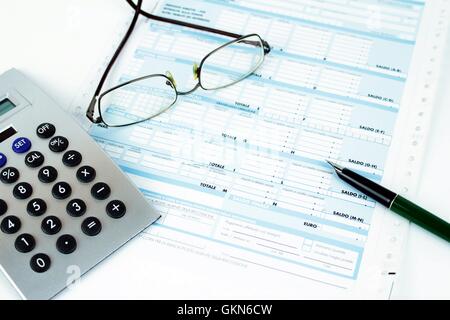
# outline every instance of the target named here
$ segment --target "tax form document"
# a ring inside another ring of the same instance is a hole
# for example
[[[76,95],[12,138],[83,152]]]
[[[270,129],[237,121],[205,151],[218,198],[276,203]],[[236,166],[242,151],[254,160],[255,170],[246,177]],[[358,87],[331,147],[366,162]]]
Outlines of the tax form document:
[[[133,265],[133,272],[128,271],[121,284],[139,283],[139,289],[126,297],[165,298],[303,298],[388,297],[396,270],[386,260],[398,258],[387,247],[402,242],[401,233],[387,238],[386,230],[400,223],[375,205],[372,200],[336,179],[326,159],[356,170],[379,182],[384,178],[393,140],[403,125],[399,118],[411,68],[415,49],[428,2],[408,0],[395,1],[307,0],[264,1],[256,0],[166,0],[158,3],[155,14],[241,34],[257,33],[273,47],[261,68],[251,77],[232,87],[215,91],[199,90],[189,96],[180,96],[174,108],[150,121],[123,129],[92,127],[90,133],[138,186],[162,215],[159,222],[145,232],[129,251],[130,257],[122,266]],[[231,39],[165,23],[148,20],[142,22],[123,56],[113,82],[119,83],[142,75],[172,71],[180,91],[193,87],[192,66],[212,50]],[[130,91],[114,103],[131,108],[145,108],[147,102],[135,99],[135,93]],[[111,104],[106,112],[125,112]]]

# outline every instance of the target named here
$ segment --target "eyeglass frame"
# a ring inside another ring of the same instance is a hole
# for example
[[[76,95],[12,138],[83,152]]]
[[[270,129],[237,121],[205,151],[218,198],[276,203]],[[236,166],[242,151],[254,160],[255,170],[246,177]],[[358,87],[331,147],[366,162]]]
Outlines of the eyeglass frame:
[[[92,99],[86,111],[86,117],[94,124],[102,124],[108,127],[123,127],[135,124],[149,120],[165,112],[174,105],[177,101],[178,96],[186,95],[192,93],[200,87],[205,90],[212,90],[203,87],[201,83],[201,69],[206,59],[216,52],[231,44],[239,42],[248,37],[255,36],[259,38],[263,46],[264,56],[271,52],[271,46],[257,34],[241,35],[221,30],[199,25],[154,15],[141,9],[143,0],[137,0],[137,5],[131,0],[125,0],[135,11],[133,18],[127,31],[120,43],[113,56],[109,62],[98,84]],[[120,84],[103,92],[102,89],[109,74],[116,61],[129,39],[137,23],[138,18],[141,14],[145,17],[152,20],[164,22],[208,32],[230,37],[235,39],[220,46],[209,53],[202,59],[200,65],[194,64],[194,77],[198,81],[194,88],[185,92],[179,92],[176,88],[175,81],[171,75],[153,74],[133,79]],[[134,82],[143,80],[157,76],[161,76],[166,78],[174,87],[176,96],[172,104],[156,114],[146,119],[127,124],[119,125],[108,125],[103,119],[101,112],[101,100],[103,96],[117,89]],[[260,66],[259,64],[256,68],[241,79],[223,87],[227,87],[233,85],[243,80],[252,74]],[[94,115],[96,106],[98,106],[99,116],[95,118]]]

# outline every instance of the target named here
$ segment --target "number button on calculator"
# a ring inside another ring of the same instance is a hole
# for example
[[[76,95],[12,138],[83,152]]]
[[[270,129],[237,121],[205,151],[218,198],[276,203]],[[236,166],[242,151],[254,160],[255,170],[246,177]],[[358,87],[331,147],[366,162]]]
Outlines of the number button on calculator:
[[[71,187],[68,183],[64,182],[59,182],[55,184],[52,189],[52,193],[55,198],[61,200],[66,199],[70,196],[72,192],[72,188]]]
[[[49,216],[45,218],[44,218],[41,224],[41,228],[44,233],[48,235],[54,235],[60,232],[61,228],[62,228],[62,224],[59,218],[55,216]]]
[[[86,213],[87,207],[84,201],[80,199],[72,199],[67,205],[66,210],[69,215],[73,217],[80,217]]]
[[[29,234],[22,234],[17,237],[17,238],[15,242],[15,247],[18,251],[22,253],[26,253],[30,252],[34,249],[36,244],[35,240],[33,236]]]
[[[46,213],[47,209],[47,206],[45,201],[37,198],[38,199],[32,199],[27,205],[27,212],[32,216],[36,216],[34,217],[41,216]]]
[[[16,199],[24,200],[29,198],[32,194],[33,193],[33,189],[31,185],[30,184],[25,182],[21,182],[15,186],[13,190],[13,194]]]
[[[38,273],[43,273],[47,271],[50,267],[51,263],[51,261],[48,255],[40,253],[33,256],[30,261],[30,266],[32,270]]]
[[[1,229],[4,233],[8,234],[12,234],[16,233],[20,230],[21,226],[21,222],[19,218],[15,216],[8,216],[4,218],[1,223]]]
[[[38,174],[38,178],[41,182],[46,183],[50,183],[54,182],[57,178],[58,176],[58,172],[55,168],[50,166],[46,166],[46,167],[41,168]]]
[[[0,199],[0,216],[4,215],[7,212],[8,208],[7,204],[4,200]]]

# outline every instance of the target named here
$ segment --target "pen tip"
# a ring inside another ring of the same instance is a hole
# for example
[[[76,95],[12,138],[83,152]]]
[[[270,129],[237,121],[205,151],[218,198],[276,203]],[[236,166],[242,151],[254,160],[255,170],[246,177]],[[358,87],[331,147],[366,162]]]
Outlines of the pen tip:
[[[334,169],[338,171],[342,171],[344,168],[341,166],[337,164],[330,161],[326,160],[327,163],[331,165]]]

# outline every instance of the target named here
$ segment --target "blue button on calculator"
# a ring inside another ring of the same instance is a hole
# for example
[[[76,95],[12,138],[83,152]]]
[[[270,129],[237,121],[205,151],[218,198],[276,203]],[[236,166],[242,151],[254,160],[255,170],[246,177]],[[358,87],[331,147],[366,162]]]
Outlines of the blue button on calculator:
[[[31,149],[31,141],[27,138],[23,137],[22,137],[15,139],[12,145],[12,148],[15,153],[17,153],[21,154],[27,152]]]

